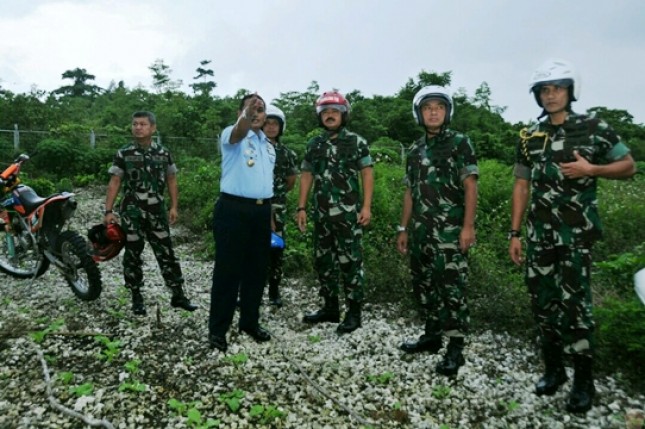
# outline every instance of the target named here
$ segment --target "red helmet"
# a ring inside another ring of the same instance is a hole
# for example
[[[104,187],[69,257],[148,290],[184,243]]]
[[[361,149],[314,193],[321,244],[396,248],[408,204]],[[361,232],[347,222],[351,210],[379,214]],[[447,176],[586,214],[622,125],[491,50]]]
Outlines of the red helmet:
[[[343,95],[336,90],[332,90],[323,93],[316,101],[315,105],[316,109],[316,113],[319,118],[321,113],[324,109],[331,108],[340,111],[342,115],[342,125],[346,125],[351,109],[351,105]]]
[[[125,233],[121,227],[115,223],[111,223],[107,225],[103,224],[97,224],[88,230],[88,238],[92,244],[93,250],[92,258],[97,262],[101,262],[109,260],[117,256],[125,245],[126,237]]]

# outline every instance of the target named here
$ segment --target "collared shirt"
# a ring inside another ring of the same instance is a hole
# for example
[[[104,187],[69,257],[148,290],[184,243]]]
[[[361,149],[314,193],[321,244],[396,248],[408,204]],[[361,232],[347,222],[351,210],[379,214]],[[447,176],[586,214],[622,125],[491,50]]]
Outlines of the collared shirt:
[[[229,143],[234,125],[224,128],[220,138],[220,144],[222,156],[221,167],[220,192],[247,198],[260,199],[265,199],[273,197],[273,172],[276,159],[276,151],[261,129],[257,134],[250,129],[243,139],[235,144]]]
[[[287,147],[283,143],[277,142],[273,145],[276,152],[276,162],[274,170],[274,180],[273,185],[274,193],[272,201],[274,205],[279,205],[283,206],[286,205],[288,189],[287,191],[288,179],[289,177],[297,175],[299,172],[297,164],[297,156],[295,152]]]
[[[359,179],[360,171],[365,168],[371,168],[373,164],[368,145],[365,139],[343,127],[335,139],[330,139],[330,133],[326,131],[310,140],[307,145],[307,149],[300,170],[312,173],[314,181],[313,202],[314,209],[313,214],[313,220],[338,217],[344,213],[355,213],[360,211],[361,205],[359,187]]]
[[[602,233],[602,227],[598,211],[597,192],[597,177],[584,176],[574,179],[567,178],[562,173],[559,164],[575,161],[574,150],[593,164],[607,164],[621,159],[629,154],[629,150],[610,126],[602,120],[584,115],[571,113],[562,125],[554,126],[546,120],[521,131],[516,150],[514,173],[516,178],[529,180],[531,184],[531,199],[527,222],[528,241],[557,245],[589,244],[600,238]]]
[[[441,245],[457,246],[465,215],[465,188],[463,182],[470,176],[478,176],[479,172],[474,148],[471,141],[466,135],[447,129],[441,135],[428,139],[426,135],[416,141],[408,150],[406,158],[406,186],[410,188],[413,202],[414,229],[421,228],[425,231],[424,237],[430,242]]]
[[[163,146],[153,141],[147,148],[143,148],[138,143],[133,142],[120,148],[114,157],[112,166],[108,170],[108,174],[120,176],[124,186],[124,203],[129,204],[134,203],[140,208],[151,210],[160,209],[163,202],[167,177],[177,173],[177,168],[169,151]]]

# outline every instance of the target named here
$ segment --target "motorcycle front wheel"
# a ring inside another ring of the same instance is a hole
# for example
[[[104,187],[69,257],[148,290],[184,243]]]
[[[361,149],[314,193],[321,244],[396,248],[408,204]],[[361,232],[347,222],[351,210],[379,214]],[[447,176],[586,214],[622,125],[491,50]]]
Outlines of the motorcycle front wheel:
[[[7,232],[4,227],[0,227],[0,271],[16,278],[32,278],[39,277],[46,272],[50,264],[50,262],[37,248],[31,235],[26,233],[16,235],[14,232]]]
[[[87,245],[85,241],[77,232],[67,230],[61,233],[57,241],[57,252],[59,253],[64,264],[64,268],[60,268],[69,285],[76,296],[82,300],[87,301],[95,300],[100,296],[102,289],[101,275],[98,266],[89,253]]]

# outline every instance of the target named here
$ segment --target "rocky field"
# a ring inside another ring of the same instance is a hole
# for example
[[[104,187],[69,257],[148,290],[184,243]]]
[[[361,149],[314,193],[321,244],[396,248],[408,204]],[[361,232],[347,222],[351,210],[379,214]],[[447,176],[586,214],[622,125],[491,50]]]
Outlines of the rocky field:
[[[318,306],[316,285],[293,278],[285,279],[283,290],[284,308],[262,307],[262,324],[274,334],[271,342],[260,344],[231,328],[227,355],[208,348],[207,323],[210,295],[212,261],[200,259],[194,241],[213,239],[210,235],[194,238],[180,228],[173,229],[185,276],[187,293],[201,308],[193,313],[173,310],[152,254],[146,247],[145,265],[147,317],[136,317],[131,313],[129,293],[122,285],[120,258],[101,265],[104,292],[96,302],[79,302],[55,268],[36,280],[15,280],[0,273],[0,428],[85,428],[89,425],[112,428],[360,428],[642,428],[645,395],[626,391],[619,374],[596,378],[596,404],[587,415],[569,415],[564,408],[571,381],[552,397],[536,397],[532,385],[540,377],[541,365],[535,346],[502,333],[476,332],[467,340],[466,364],[455,378],[446,378],[433,372],[440,355],[402,355],[397,345],[420,334],[421,324],[409,314],[400,314],[395,307],[365,307],[363,328],[339,338],[332,323],[311,327],[301,323],[303,313]],[[79,208],[73,228],[84,233],[90,225],[99,221],[103,190],[78,192]]]

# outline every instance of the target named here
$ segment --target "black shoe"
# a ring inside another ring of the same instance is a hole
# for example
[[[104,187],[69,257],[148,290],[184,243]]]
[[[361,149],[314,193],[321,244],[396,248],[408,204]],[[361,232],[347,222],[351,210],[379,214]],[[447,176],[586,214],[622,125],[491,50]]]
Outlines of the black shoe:
[[[308,314],[303,317],[303,322],[313,324],[319,323],[326,322],[338,323],[340,320],[340,313],[337,311],[330,311],[324,308],[322,308],[317,311],[313,313]]]
[[[535,394],[539,396],[544,395],[550,396],[556,393],[559,387],[567,381],[567,377],[563,362],[563,347],[560,342],[551,339],[545,341],[542,346],[542,352],[545,370],[543,375],[535,385]]]
[[[171,298],[171,306],[176,308],[180,308],[185,310],[191,312],[195,311],[198,307],[190,302],[190,301],[186,296],[182,294],[183,295],[176,295]]]
[[[551,396],[555,394],[559,387],[567,381],[567,376],[564,367],[561,365],[552,369],[548,367],[547,368],[544,374],[537,383],[535,387],[535,393],[539,396],[544,395]]]
[[[240,328],[239,331],[247,334],[252,337],[255,341],[260,343],[269,341],[272,338],[268,331],[258,325],[255,329]]]
[[[132,310],[135,315],[146,315],[147,313],[144,302],[143,297],[139,289],[132,289]]]
[[[587,356],[574,355],[574,377],[573,384],[571,389],[566,407],[567,411],[573,413],[585,413],[592,407],[593,399],[595,395],[595,389],[592,372],[592,358]]]
[[[459,369],[465,362],[462,352],[464,344],[464,337],[451,337],[447,350],[442,361],[437,364],[436,371],[440,374],[447,376],[452,376],[457,374]]]
[[[442,341],[441,337],[433,336],[432,337],[424,334],[425,335],[420,336],[418,341],[414,342],[406,342],[401,344],[399,348],[406,353],[411,354],[423,352],[428,352],[431,354],[436,354],[441,349],[442,345]]]
[[[220,351],[224,353],[227,351],[227,342],[225,336],[221,336],[213,334],[209,334],[208,339],[210,348],[214,349],[218,349]]]
[[[350,300],[349,303],[349,308],[342,323],[338,326],[336,330],[338,334],[350,333],[362,326],[361,325],[361,306],[358,302]]]

